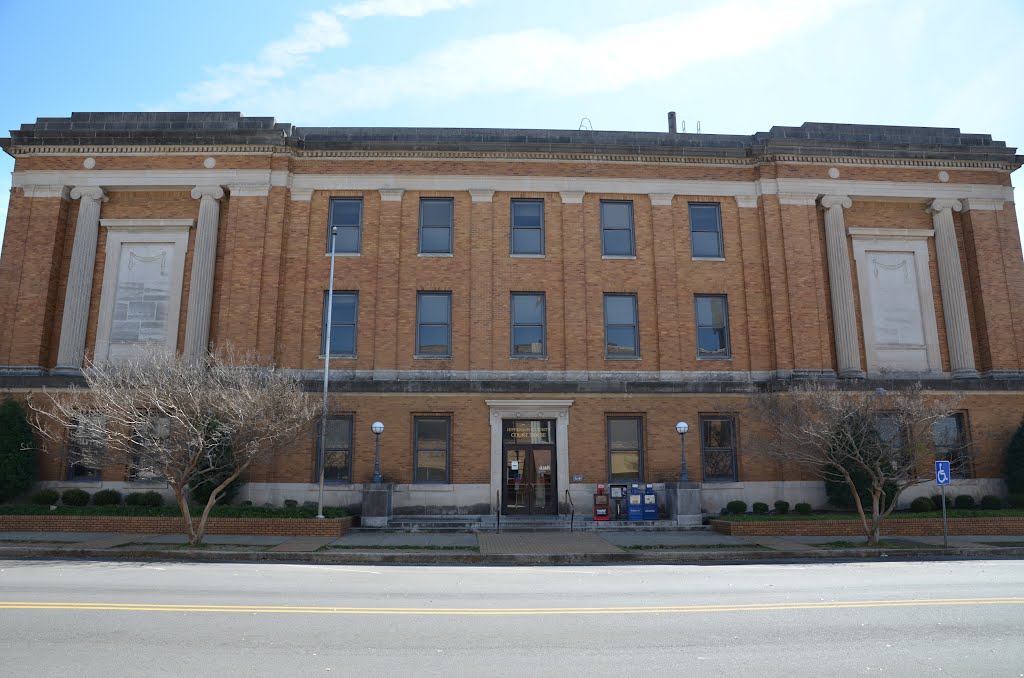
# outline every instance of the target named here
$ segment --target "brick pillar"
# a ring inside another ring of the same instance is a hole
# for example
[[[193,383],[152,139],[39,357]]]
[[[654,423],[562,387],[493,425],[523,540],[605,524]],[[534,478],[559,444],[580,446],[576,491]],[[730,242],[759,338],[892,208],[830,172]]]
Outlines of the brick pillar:
[[[663,372],[682,370],[679,312],[677,301],[677,268],[675,244],[675,231],[672,212],[673,194],[650,194],[652,209],[653,243],[656,312],[658,369]]]
[[[488,370],[494,369],[491,347],[494,324],[492,316],[493,290],[492,259],[495,236],[493,189],[472,189],[468,191],[472,199],[470,233],[470,279],[474,283],[469,286],[470,304],[470,318],[469,367],[471,371]]]
[[[965,287],[952,215],[953,210],[960,211],[962,207],[958,200],[936,199],[930,203],[928,209],[933,218],[938,269],[950,362],[953,378],[977,378],[966,298]]]
[[[565,371],[584,371],[588,369],[587,289],[586,284],[585,247],[586,241],[583,231],[583,202],[584,192],[561,192],[562,209],[563,265],[563,302]]]
[[[381,202],[378,235],[378,271],[376,298],[374,374],[376,378],[384,378],[398,370],[397,348],[399,303],[399,281],[400,239],[402,216],[402,198],[404,193],[403,189],[380,189]],[[407,304],[415,304],[415,299],[409,299]]]
[[[219,200],[224,197],[224,190],[219,186],[197,186],[191,192],[192,197],[200,201],[197,229],[193,254],[183,355],[190,361],[197,360],[209,351],[209,340],[219,219]]]
[[[56,368],[57,372],[76,373],[81,370],[84,361],[85,343],[96,258],[101,203],[109,200],[101,187],[73,187],[69,197],[81,200],[78,214],[66,290]]]
[[[849,253],[843,210],[852,206],[852,200],[848,196],[827,195],[822,197],[821,204],[825,211],[825,229],[830,291],[838,376],[844,378],[864,378],[861,364]]]

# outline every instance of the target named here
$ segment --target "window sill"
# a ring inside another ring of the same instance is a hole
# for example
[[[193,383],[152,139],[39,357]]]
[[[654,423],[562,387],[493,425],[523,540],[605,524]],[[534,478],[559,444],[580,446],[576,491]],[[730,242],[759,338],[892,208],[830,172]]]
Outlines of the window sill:
[[[357,360],[357,355],[353,354],[332,354],[330,357],[331,360]],[[322,360],[327,359],[327,355],[321,354],[317,357]]]
[[[509,356],[510,359],[519,361],[526,360],[537,360],[546,361],[550,358],[547,354],[539,355],[516,355],[514,354]]]
[[[642,360],[642,356],[610,356],[606,355],[605,358],[606,361],[616,361],[614,362],[629,361],[638,362]]]
[[[510,256],[512,258],[535,259],[541,259],[545,258],[545,253],[535,254],[523,254],[511,253]]]
[[[733,360],[733,356],[702,356],[698,355],[696,360],[703,361],[729,361]]]
[[[439,361],[444,360],[452,360],[452,354],[444,355],[420,355],[418,354],[413,356],[414,360],[435,360]]]
[[[725,257],[706,257],[692,256],[692,261],[703,261],[718,262],[722,262],[726,261]]]
[[[635,260],[637,259],[636,255],[604,255],[603,253],[602,258],[604,260]]]
[[[450,258],[454,256],[454,254],[450,252],[448,253],[428,253],[420,252],[416,255],[419,257],[426,258]]]
[[[357,257],[361,256],[361,252],[337,252],[333,255],[336,257]],[[330,257],[331,253],[329,251],[325,253],[325,257]]]

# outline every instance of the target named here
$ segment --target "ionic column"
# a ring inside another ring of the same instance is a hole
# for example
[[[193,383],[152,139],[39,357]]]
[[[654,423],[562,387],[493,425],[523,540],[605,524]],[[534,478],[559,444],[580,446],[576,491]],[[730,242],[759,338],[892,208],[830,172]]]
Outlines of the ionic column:
[[[975,367],[974,356],[961,264],[952,215],[952,211],[960,211],[962,207],[960,201],[948,199],[935,199],[929,204],[928,211],[932,214],[940,285],[951,368],[953,378],[977,378],[978,374]]]
[[[864,373],[861,367],[851,272],[843,210],[852,206],[852,200],[846,195],[826,195],[821,198],[821,204],[825,211],[825,227],[827,256],[838,374],[839,378],[864,378]]]
[[[191,192],[192,198],[200,200],[196,237],[192,261],[187,317],[183,352],[186,359],[195,360],[206,354],[208,350],[219,217],[219,200],[224,197],[224,190],[219,186],[196,186]]]
[[[86,334],[95,264],[101,203],[108,200],[101,187],[77,186],[70,191],[71,199],[81,199],[76,225],[64,304],[56,370],[64,372],[79,372],[83,366]]]

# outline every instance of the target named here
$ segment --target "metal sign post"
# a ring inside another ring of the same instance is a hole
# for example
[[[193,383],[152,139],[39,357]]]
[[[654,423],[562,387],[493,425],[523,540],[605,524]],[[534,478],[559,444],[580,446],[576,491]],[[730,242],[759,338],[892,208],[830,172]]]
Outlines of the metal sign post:
[[[935,461],[936,483],[940,486],[941,492],[941,501],[942,505],[944,548],[948,548],[948,532],[947,525],[946,504],[945,487],[950,484],[951,477],[950,472],[950,461]]]

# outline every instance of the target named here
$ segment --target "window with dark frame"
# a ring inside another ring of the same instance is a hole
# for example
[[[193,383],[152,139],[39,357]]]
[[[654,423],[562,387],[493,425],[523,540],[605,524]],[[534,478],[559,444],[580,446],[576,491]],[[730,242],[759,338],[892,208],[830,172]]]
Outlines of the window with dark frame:
[[[643,482],[643,418],[636,416],[608,416],[607,421],[609,483],[620,483]]]
[[[720,203],[689,203],[688,208],[691,236],[691,250],[693,258],[724,258],[724,250],[722,233],[721,212]]]
[[[358,292],[350,291],[335,291],[332,298],[331,321],[331,347],[330,355],[335,356],[356,356],[356,346],[358,310]],[[325,291],[322,321],[321,355],[325,355],[327,335],[327,306],[329,292]]]
[[[453,254],[453,224],[454,202],[452,198],[421,198],[420,203],[420,221],[419,254]]]
[[[606,347],[605,351],[606,357],[611,359],[639,357],[639,344],[637,314],[637,299],[635,294],[604,294],[605,331]]]
[[[736,426],[734,417],[723,415],[700,415],[703,482],[736,482],[738,477],[736,459]]]
[[[97,423],[84,421],[82,417],[90,415],[83,415],[75,420],[74,429],[70,431],[67,443],[69,462],[67,480],[100,480],[102,473],[102,468],[89,466],[73,460],[81,451],[86,451],[90,448],[97,449],[100,443],[87,434],[87,427],[99,425]]]
[[[352,483],[352,477],[353,415],[332,415],[326,419],[325,434],[322,441],[318,435],[318,444],[322,444],[323,450],[322,459],[325,483]]]
[[[697,331],[697,358],[731,358],[729,337],[727,295],[695,295],[695,311]]]
[[[326,249],[330,254],[332,237],[332,228],[337,226],[337,234],[334,239],[335,245],[334,253],[345,254],[359,254],[361,250],[361,233],[363,206],[363,200],[359,198],[332,198],[330,202]]]
[[[424,357],[438,357],[443,358],[451,356],[451,292],[419,292],[417,296],[417,324],[416,355]]]
[[[932,426],[936,461],[950,461],[951,477],[960,479],[973,477],[969,452],[969,438],[967,434],[966,420],[963,413],[955,413],[934,422]]]
[[[544,201],[540,199],[512,199],[510,207],[511,235],[511,255],[541,255],[545,254],[544,241]]]
[[[152,429],[133,437],[132,444],[132,451],[130,455],[129,464],[126,470],[126,480],[133,482],[162,482],[166,479],[159,473],[151,469],[142,468],[143,462],[140,448],[145,445],[147,440],[151,440],[154,429],[157,437],[166,444],[171,434],[171,420],[167,417],[148,417],[147,424]]]
[[[449,466],[451,439],[451,416],[416,416],[414,420],[414,442],[413,459],[415,483],[449,483]]]
[[[511,354],[515,357],[541,357],[546,355],[546,318],[545,295],[541,293],[511,293]]]
[[[600,216],[602,239],[602,256],[635,256],[633,205],[632,201],[600,201]]]

